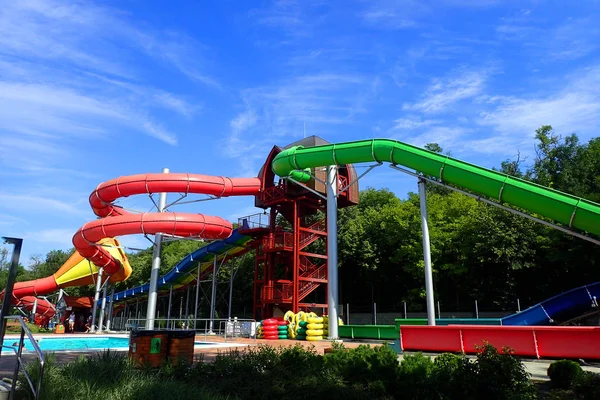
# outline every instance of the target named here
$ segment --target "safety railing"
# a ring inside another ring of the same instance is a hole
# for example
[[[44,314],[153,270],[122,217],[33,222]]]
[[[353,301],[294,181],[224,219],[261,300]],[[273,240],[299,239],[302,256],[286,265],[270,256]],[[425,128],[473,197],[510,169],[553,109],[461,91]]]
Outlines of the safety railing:
[[[294,234],[289,232],[279,232],[270,234],[262,238],[262,245],[264,251],[282,250],[293,250],[294,242]]]
[[[291,283],[279,283],[272,285],[264,285],[261,290],[261,302],[271,302],[276,301],[289,302],[292,300],[293,292],[293,287]]]
[[[238,225],[241,230],[266,229],[270,227],[270,213],[258,213],[238,218]]]
[[[253,319],[204,319],[182,318],[154,318],[154,330],[195,330],[197,336],[204,336],[206,341],[210,337],[218,336],[221,337],[226,341],[241,338],[245,338],[256,339],[257,321]],[[146,330],[147,318],[128,318],[125,324],[125,331],[136,330]]]
[[[11,384],[10,399],[13,399],[20,369],[21,369],[36,400],[40,398],[40,394],[44,371],[44,356],[32,334],[24,321],[22,316],[18,315],[5,316],[5,320],[15,320],[19,322],[21,329],[20,337],[17,346],[7,346],[2,344],[1,347],[13,350],[16,356],[16,361],[12,380]],[[27,336],[36,355],[39,360],[39,373],[37,385],[34,384],[24,365],[22,357],[25,336]]]

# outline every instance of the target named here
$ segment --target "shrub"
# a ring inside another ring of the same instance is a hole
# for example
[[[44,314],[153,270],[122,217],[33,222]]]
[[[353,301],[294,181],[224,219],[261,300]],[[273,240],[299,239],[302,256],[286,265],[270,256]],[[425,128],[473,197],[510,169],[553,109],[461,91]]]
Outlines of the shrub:
[[[537,391],[534,385],[529,381],[529,375],[526,371],[524,366],[518,358],[514,356],[514,352],[510,348],[504,347],[502,354],[492,345],[486,342],[483,346],[479,347],[477,357],[475,363],[475,371],[474,392],[477,399],[496,400],[520,400],[533,399],[537,398]]]
[[[570,360],[559,360],[552,363],[547,370],[547,374],[550,379],[553,386],[559,389],[569,389],[574,384],[576,380],[583,371],[580,365],[574,361]]]
[[[417,353],[410,355],[405,355],[400,364],[395,393],[398,398],[423,399],[427,399],[432,398],[434,391],[431,385],[431,376],[434,366],[434,364],[430,357],[425,356],[421,353]]]
[[[342,346],[338,345],[332,347],[333,351],[324,356],[324,364],[327,375],[340,378],[343,382],[366,387],[370,387],[376,390],[383,388],[388,389],[394,386],[398,369],[398,356],[389,346],[382,346],[372,347],[368,345],[360,345],[354,349],[346,349]]]
[[[472,381],[476,375],[475,366],[466,356],[446,353],[436,357],[433,363],[431,389],[437,394],[437,398],[442,399],[447,399],[468,398],[472,393]]]
[[[573,385],[573,389],[580,399],[587,400],[595,400],[600,399],[600,374],[593,373],[588,371],[582,371],[577,377]]]

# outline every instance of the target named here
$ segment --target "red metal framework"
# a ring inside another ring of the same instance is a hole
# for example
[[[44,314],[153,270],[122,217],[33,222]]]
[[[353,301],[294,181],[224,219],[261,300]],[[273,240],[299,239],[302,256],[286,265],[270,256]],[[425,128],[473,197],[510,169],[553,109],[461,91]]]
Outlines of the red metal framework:
[[[326,246],[327,236],[325,214],[326,202],[324,198],[326,190],[325,186],[326,172],[323,168],[310,171],[314,178],[308,182],[301,184],[275,176],[271,168],[272,160],[282,149],[274,146],[258,174],[262,184],[260,193],[255,196],[255,207],[270,209],[270,218],[268,226],[252,223],[253,219],[249,217],[246,224],[240,224],[240,233],[251,235],[255,238],[253,245],[255,252],[254,295],[253,313],[256,320],[272,317],[276,308],[283,312],[289,311],[312,310],[320,312],[327,308],[327,259]],[[338,168],[338,190],[349,188],[338,196],[338,207],[352,206],[358,203],[358,183],[348,187],[357,177],[355,170],[350,164]],[[322,139],[311,137],[302,140],[296,145],[311,146],[326,143]],[[242,226],[248,226],[244,232]]]
[[[292,199],[285,197],[271,207],[271,224],[269,231],[258,237],[254,242],[256,254],[254,288],[254,317],[258,319],[272,316],[276,307],[283,311],[292,310],[296,312],[316,307],[326,308],[324,291],[318,291],[319,288],[326,288],[327,281],[326,226],[324,219],[316,216],[321,207],[314,200],[304,196],[300,198]],[[264,196],[273,200],[272,191]],[[285,231],[277,222],[288,226]]]

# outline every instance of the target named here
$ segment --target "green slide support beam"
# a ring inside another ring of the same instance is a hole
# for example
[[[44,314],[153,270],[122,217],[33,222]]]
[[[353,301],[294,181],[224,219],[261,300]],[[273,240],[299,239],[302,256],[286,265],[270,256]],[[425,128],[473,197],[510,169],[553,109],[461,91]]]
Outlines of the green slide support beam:
[[[478,166],[401,142],[385,139],[367,140],[325,145],[307,148],[296,146],[283,151],[274,158],[271,169],[279,176],[288,177],[293,173],[294,180],[305,181],[310,177],[302,169],[368,162],[387,162],[409,168],[428,176],[433,176],[443,182],[488,198],[520,208],[576,229],[600,236],[600,204],[539,185],[495,171]]]

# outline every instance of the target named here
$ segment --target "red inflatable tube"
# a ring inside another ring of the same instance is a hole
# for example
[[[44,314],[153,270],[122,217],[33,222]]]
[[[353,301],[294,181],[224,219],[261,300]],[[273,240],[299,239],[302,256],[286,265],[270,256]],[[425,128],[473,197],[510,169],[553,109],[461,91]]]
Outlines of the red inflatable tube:
[[[269,340],[279,340],[279,339],[278,335],[264,335],[264,339]]]
[[[278,331],[278,327],[274,325],[269,325],[271,326],[263,326],[263,332],[276,332]]]
[[[278,326],[287,326],[289,324],[288,321],[278,321]]]
[[[268,326],[272,325],[273,326],[277,326],[278,322],[279,321],[273,318],[269,318],[262,321],[263,326]]]

